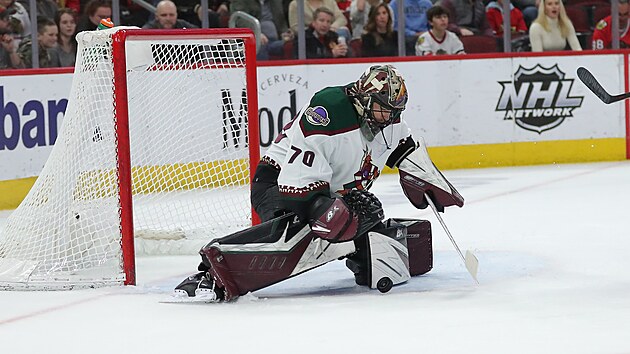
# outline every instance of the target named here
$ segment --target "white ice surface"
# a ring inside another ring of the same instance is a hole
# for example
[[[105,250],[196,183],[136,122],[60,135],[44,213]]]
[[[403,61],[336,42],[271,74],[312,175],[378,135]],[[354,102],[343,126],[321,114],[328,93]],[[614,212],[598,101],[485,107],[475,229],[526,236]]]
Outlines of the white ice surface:
[[[444,173],[467,200],[463,209],[449,208],[443,217],[461,248],[473,250],[480,260],[479,285],[474,284],[431,211],[414,209],[402,194],[395,175],[386,175],[376,182],[374,191],[384,203],[387,217],[419,217],[432,221],[435,257],[434,269],[425,276],[416,277],[384,294],[354,285],[351,273],[338,261],[228,304],[162,304],[178,281],[195,270],[199,256],[182,256],[138,258],[138,286],[59,292],[0,292],[0,354],[32,353],[274,353],[485,353],[630,353],[630,209],[630,162],[448,171]]]

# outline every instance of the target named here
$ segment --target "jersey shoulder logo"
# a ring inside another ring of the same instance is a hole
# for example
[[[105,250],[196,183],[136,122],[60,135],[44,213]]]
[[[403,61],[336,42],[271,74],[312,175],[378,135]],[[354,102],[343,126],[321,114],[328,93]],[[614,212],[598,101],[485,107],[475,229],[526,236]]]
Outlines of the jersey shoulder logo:
[[[604,20],[603,19],[599,21],[596,26],[596,29],[601,30],[607,27],[608,23]]]
[[[326,126],[330,123],[330,119],[327,111],[325,107],[319,106],[313,107],[308,107],[305,112],[306,118],[309,123],[313,125]]]

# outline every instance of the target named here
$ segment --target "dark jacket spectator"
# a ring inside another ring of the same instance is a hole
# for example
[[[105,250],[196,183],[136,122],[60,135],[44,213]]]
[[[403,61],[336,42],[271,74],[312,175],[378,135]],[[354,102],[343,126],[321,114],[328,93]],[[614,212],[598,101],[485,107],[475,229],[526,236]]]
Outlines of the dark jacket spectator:
[[[349,55],[347,45],[338,43],[339,35],[330,29],[333,17],[333,13],[329,9],[321,7],[314,12],[312,24],[307,29],[305,34],[306,58],[332,58],[345,57]],[[295,47],[297,51],[297,43]]]
[[[231,0],[230,10],[232,14],[237,11],[242,11],[251,15],[256,18],[261,22],[261,27],[263,21],[272,21],[275,26],[277,34],[276,39],[281,38],[282,34],[288,30],[288,25],[283,8],[282,0],[266,0],[270,7],[272,18],[262,18],[262,7],[260,1],[242,0]]]
[[[209,28],[227,27],[227,23],[230,15],[229,10],[230,3],[229,0],[208,0],[208,20]],[[201,15],[202,17],[200,0],[177,0],[176,3],[178,14],[178,19],[179,19],[189,22],[198,27],[202,27]]]
[[[457,34],[458,35],[492,35],[492,30],[489,25],[487,20],[485,8],[482,0],[442,0],[441,5],[450,13],[448,30]]]
[[[268,60],[270,55],[278,56],[282,53],[285,40],[291,40],[294,34],[288,30],[288,26],[283,8],[282,0],[264,0],[260,1],[242,0],[231,0],[231,13],[238,11],[244,12],[258,19],[260,24],[262,34],[261,37],[261,45],[257,57],[260,60]],[[236,27],[247,27],[246,23],[241,23],[237,20]]]
[[[77,33],[84,31],[90,31],[95,30],[102,19],[111,18],[112,14],[111,2],[108,0],[90,0],[85,6],[83,15],[79,19],[77,26]]]

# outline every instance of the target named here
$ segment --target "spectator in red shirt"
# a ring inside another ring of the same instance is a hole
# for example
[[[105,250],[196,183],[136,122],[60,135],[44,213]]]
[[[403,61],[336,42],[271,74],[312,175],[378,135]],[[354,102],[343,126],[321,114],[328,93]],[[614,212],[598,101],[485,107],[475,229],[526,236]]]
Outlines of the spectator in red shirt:
[[[341,11],[347,11],[351,4],[351,1],[349,0],[336,0],[338,6]]]
[[[612,16],[609,15],[598,22],[594,31],[592,38],[592,49],[595,50],[612,48]],[[630,19],[629,15],[630,7],[627,0],[619,0],[618,10],[619,22],[619,32],[620,48],[630,48]]]
[[[503,35],[503,5],[502,0],[490,1],[486,7],[486,16],[490,25],[495,35]],[[522,12],[510,3],[510,18],[511,34],[523,34],[527,32],[527,27]]]

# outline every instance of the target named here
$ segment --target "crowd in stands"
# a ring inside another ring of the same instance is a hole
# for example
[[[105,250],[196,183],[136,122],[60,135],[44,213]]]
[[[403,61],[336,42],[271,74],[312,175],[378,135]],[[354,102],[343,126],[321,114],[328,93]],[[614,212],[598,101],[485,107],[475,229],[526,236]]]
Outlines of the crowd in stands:
[[[398,56],[398,14],[404,15],[404,55],[413,56],[502,51],[504,33],[503,20],[504,0],[304,0],[304,12],[299,14],[297,0],[209,0],[208,27],[227,27],[231,12],[242,11],[258,19],[261,27],[259,60],[297,58],[299,30],[304,32],[307,58],[330,58]],[[511,27],[512,51],[541,51],[599,49],[611,48],[612,38],[610,4],[605,0],[512,0],[509,5]],[[112,17],[112,6],[110,0],[36,0],[37,24],[37,42],[39,57],[39,67],[62,67],[74,65],[77,47],[75,37],[77,32],[96,29],[101,20]],[[32,39],[28,0],[0,0],[0,69],[32,67]],[[151,29],[190,28],[201,27],[203,16],[199,0],[148,0],[157,8],[153,14],[129,0],[121,2],[121,24]],[[627,0],[619,0],[619,33],[622,47],[630,46],[630,23]]]

